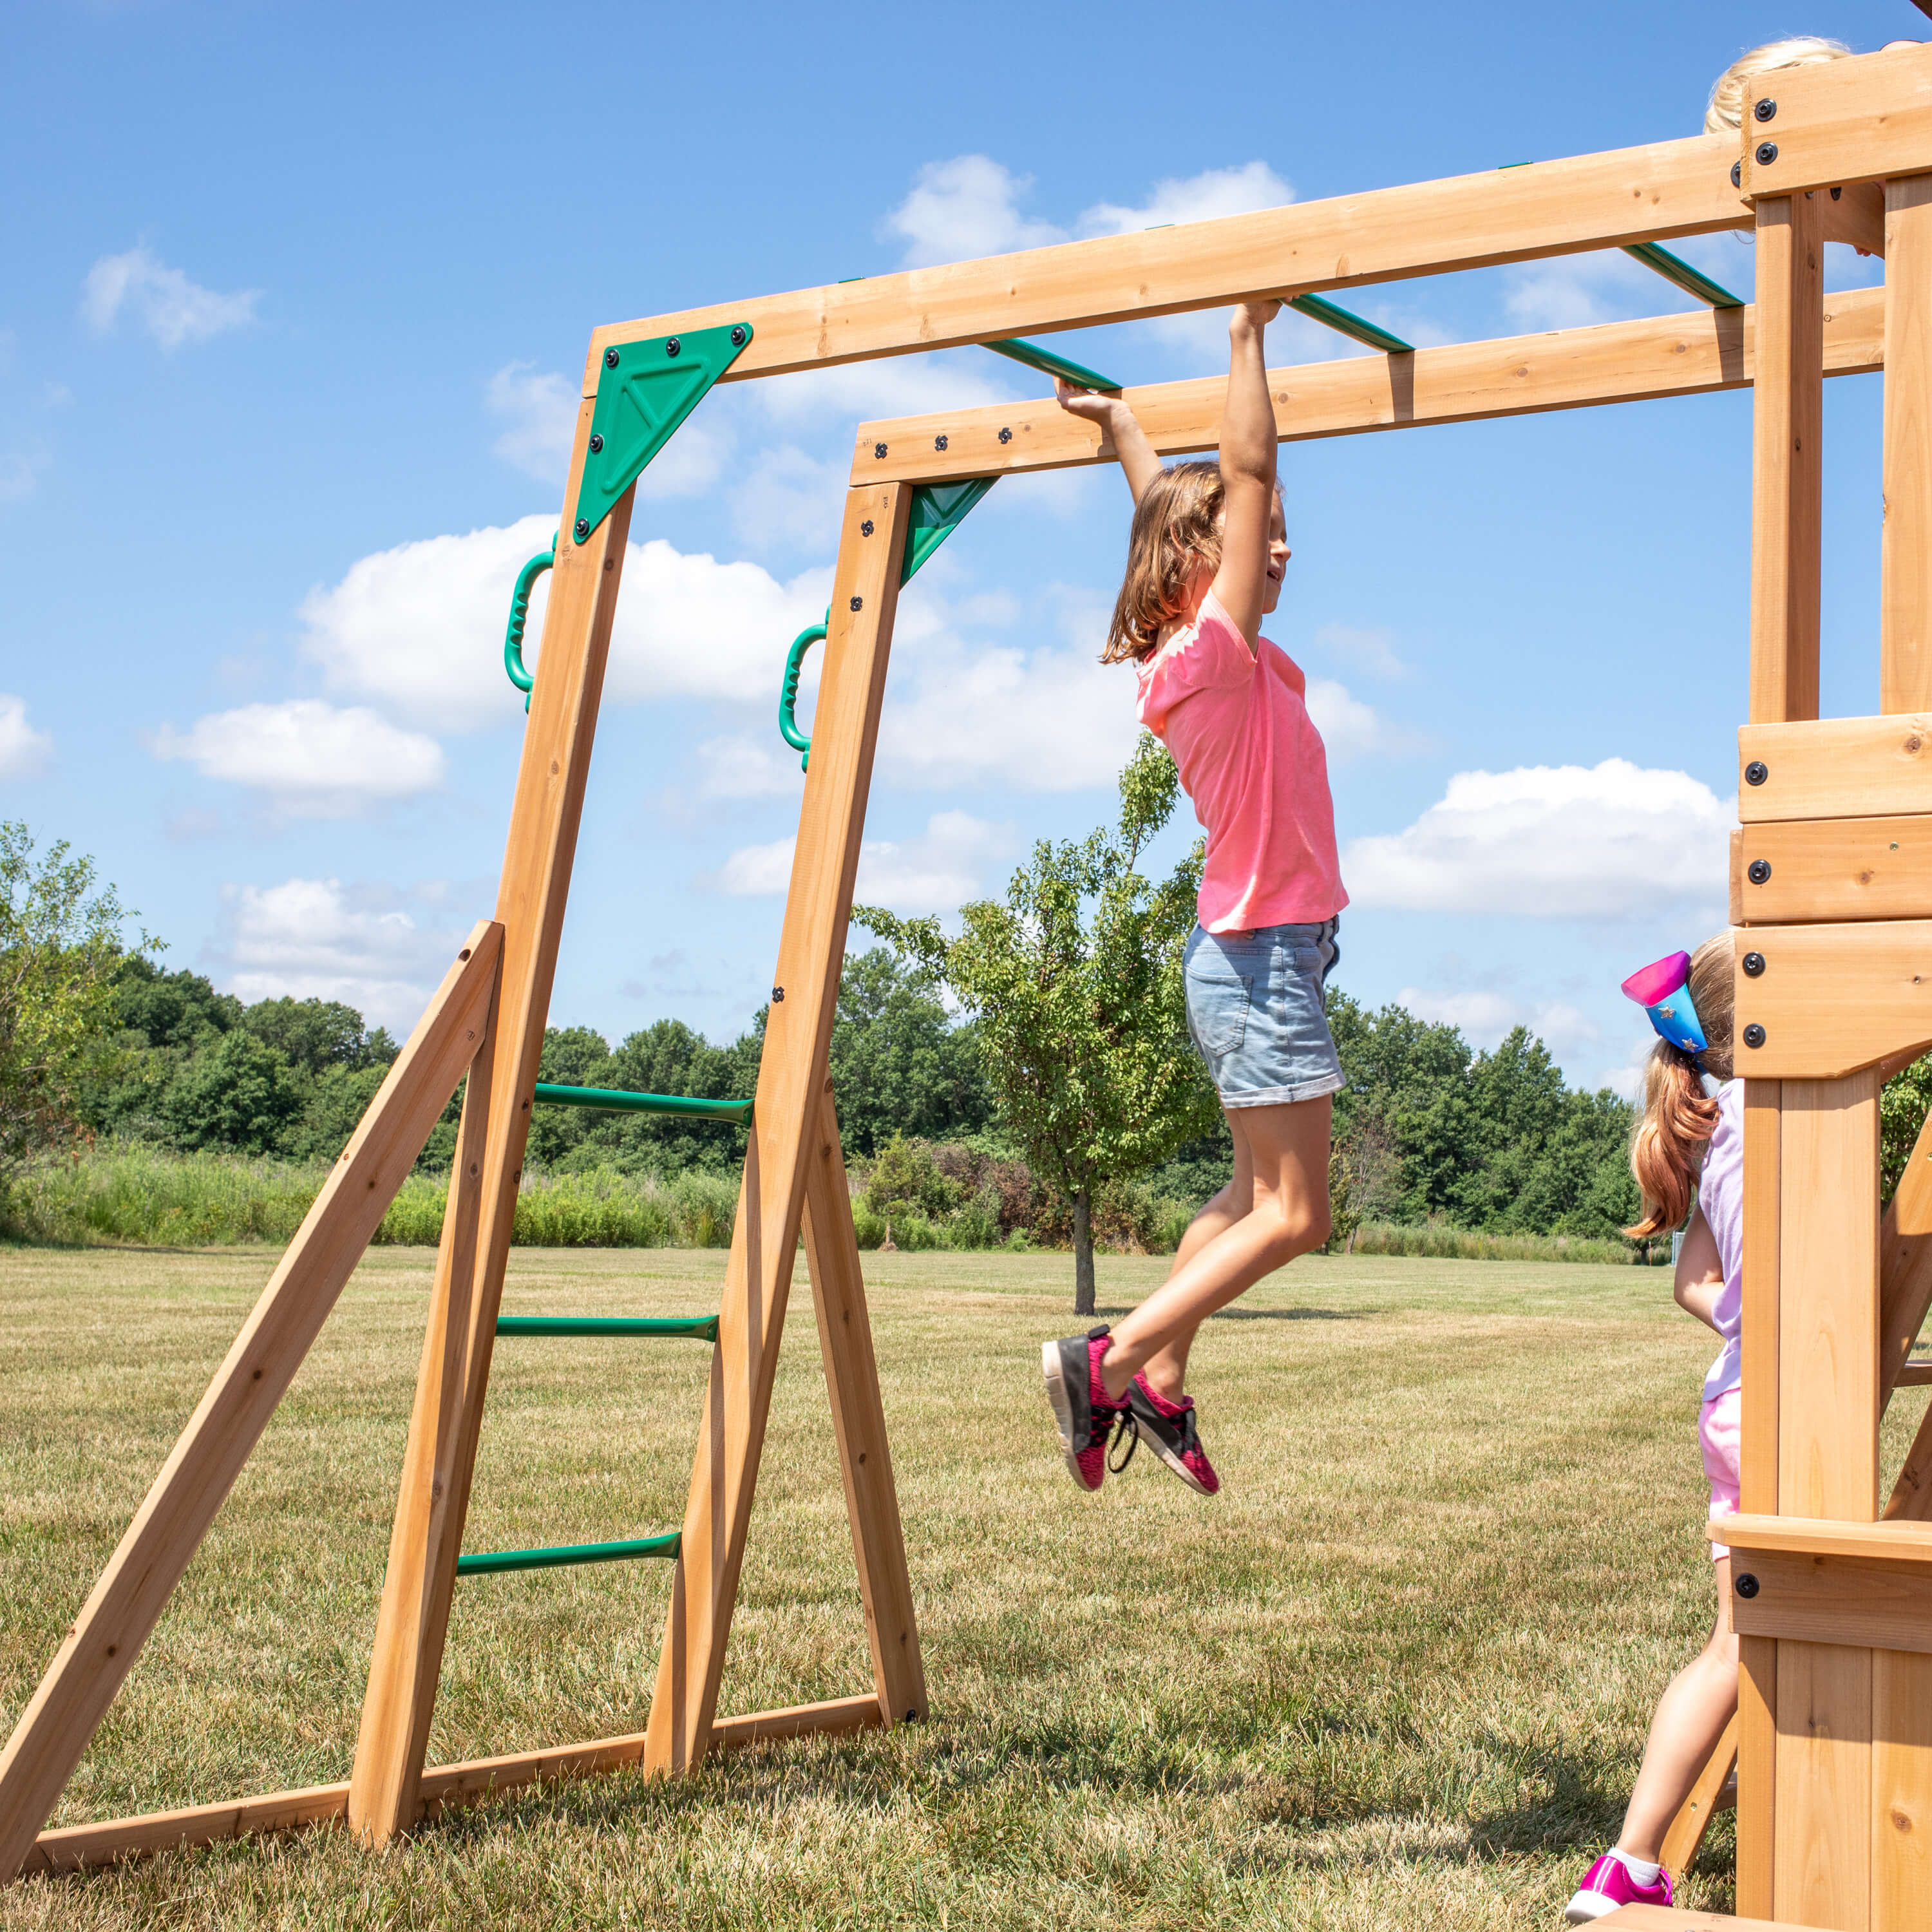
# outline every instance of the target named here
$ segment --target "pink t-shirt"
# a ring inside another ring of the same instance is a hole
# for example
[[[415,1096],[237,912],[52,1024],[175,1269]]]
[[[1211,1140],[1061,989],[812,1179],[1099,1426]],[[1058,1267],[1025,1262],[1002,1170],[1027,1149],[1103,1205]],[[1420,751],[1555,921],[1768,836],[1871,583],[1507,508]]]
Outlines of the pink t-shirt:
[[[1712,1309],[1713,1323],[1724,1345],[1706,1375],[1703,1400],[1709,1402],[1741,1384],[1743,1119],[1744,1082],[1738,1078],[1725,1084],[1718,1094],[1719,1118],[1702,1163],[1697,1201],[1715,1239],[1724,1281]]]
[[[1139,720],[1167,745],[1208,840],[1197,907],[1200,925],[1213,933],[1326,920],[1348,903],[1340,881],[1324,745],[1306,707],[1304,674],[1286,655],[1264,637],[1252,652],[1219,599],[1210,591],[1193,625],[1183,628],[1138,666]]]

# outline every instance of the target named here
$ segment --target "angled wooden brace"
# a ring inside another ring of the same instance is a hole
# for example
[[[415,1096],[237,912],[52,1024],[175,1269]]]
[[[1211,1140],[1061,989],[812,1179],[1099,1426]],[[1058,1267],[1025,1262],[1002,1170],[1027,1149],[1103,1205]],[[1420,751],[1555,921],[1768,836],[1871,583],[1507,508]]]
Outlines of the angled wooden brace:
[[[0,1756],[0,1880],[17,1876],[33,1850],[36,1837],[214,1518],[483,1039],[501,957],[502,928],[488,921],[476,926],[388,1073],[76,1620]]]

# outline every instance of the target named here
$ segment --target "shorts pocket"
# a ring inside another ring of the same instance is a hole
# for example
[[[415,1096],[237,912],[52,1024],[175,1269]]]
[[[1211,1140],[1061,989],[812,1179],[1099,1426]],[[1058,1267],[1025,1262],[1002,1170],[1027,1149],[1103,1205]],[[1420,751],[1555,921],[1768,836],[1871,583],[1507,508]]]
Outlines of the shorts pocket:
[[[1184,976],[1189,1029],[1198,1048],[1210,1058],[1216,1058],[1239,1049],[1244,1040],[1252,985],[1252,977],[1189,970]]]

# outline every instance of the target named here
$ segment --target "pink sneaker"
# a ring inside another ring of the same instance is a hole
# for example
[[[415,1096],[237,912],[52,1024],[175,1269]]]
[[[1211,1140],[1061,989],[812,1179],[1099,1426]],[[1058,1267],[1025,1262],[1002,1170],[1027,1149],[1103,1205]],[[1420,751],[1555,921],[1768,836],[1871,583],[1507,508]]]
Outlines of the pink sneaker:
[[[1604,1854],[1588,1870],[1565,1910],[1565,1923],[1572,1925],[1586,1924],[1627,1904],[1642,1904],[1669,1907],[1672,1904],[1673,1887],[1670,1874],[1660,1866],[1657,1882],[1648,1886],[1640,1885],[1616,1852]]]
[[[1109,1432],[1131,1429],[1126,1402],[1112,1400],[1106,1393],[1099,1366],[1108,1345],[1108,1329],[1102,1324],[1082,1336],[1046,1342],[1042,1347],[1042,1369],[1046,1393],[1057,1422],[1067,1468],[1083,1488],[1091,1492],[1100,1488],[1106,1472],[1106,1454]]]
[[[1146,1438],[1155,1453],[1176,1474],[1200,1494],[1212,1496],[1219,1490],[1220,1480],[1198,1440],[1196,1406],[1191,1396],[1174,1403],[1153,1389],[1142,1374],[1137,1373],[1127,1393],[1130,1412],[1136,1433]]]

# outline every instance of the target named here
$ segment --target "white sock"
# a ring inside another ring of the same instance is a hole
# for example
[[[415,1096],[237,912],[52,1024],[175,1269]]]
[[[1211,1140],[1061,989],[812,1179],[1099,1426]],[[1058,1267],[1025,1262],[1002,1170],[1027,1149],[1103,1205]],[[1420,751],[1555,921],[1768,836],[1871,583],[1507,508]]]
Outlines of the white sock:
[[[1624,1866],[1634,1880],[1640,1886],[1647,1887],[1654,1886],[1659,1880],[1660,1867],[1658,1863],[1641,1860],[1618,1849],[1613,1848],[1612,1854]]]

